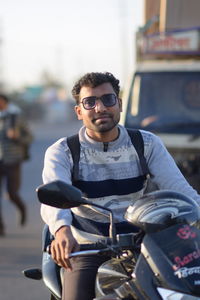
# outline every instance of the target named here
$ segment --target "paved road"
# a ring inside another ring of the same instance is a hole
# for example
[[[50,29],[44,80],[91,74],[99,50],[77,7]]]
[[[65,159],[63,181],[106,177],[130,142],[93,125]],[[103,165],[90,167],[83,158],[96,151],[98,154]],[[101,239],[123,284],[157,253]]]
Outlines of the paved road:
[[[16,210],[6,198],[6,194],[4,195],[2,203],[6,227],[6,237],[0,237],[0,300],[11,300],[15,299],[20,300],[44,300],[49,299],[49,292],[44,286],[42,281],[36,281],[25,278],[20,271],[30,267],[40,267],[41,259],[41,233],[43,226],[39,212],[40,206],[36,197],[35,188],[42,183],[41,174],[43,163],[43,159],[44,153],[47,147],[59,138],[68,135],[75,133],[81,125],[78,121],[72,120],[66,124],[40,124],[36,123],[31,125],[35,135],[35,140],[31,149],[31,153],[32,159],[24,164],[23,169],[23,185],[21,191],[21,193],[28,207],[28,224],[22,229],[18,224],[18,216]]]

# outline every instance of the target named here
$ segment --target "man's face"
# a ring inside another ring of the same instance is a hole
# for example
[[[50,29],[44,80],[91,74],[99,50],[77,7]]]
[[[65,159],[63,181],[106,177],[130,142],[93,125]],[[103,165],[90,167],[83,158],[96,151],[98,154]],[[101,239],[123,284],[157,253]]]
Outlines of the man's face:
[[[86,127],[92,137],[92,133],[97,132],[102,133],[110,131],[117,125],[120,119],[121,105],[121,99],[117,99],[115,106],[108,107],[104,106],[103,102],[99,99],[96,100],[96,105],[93,109],[89,110],[85,109],[82,103],[75,107],[78,119],[83,121],[83,123]],[[94,88],[83,86],[80,91],[80,102],[86,97],[96,96],[97,98],[107,94],[112,94],[116,95],[115,91],[110,83],[104,83]]]

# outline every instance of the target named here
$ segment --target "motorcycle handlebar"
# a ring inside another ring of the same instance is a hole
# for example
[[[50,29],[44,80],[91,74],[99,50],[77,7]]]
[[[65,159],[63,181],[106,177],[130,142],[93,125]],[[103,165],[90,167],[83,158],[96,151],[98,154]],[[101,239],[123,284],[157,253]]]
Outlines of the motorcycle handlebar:
[[[79,251],[77,252],[81,252],[79,253],[86,251],[98,251],[104,249],[106,249],[107,248],[109,243],[105,243],[105,241],[103,242],[92,243],[84,244],[80,244],[79,247]],[[48,252],[46,253],[51,254],[51,244],[46,247],[46,251],[44,252]]]
[[[129,233],[131,234],[123,234],[117,235],[117,239],[116,243],[113,243],[112,239],[108,238],[102,240],[95,243],[82,244],[78,245],[80,246],[79,251],[71,254],[71,256],[87,255],[91,254],[92,255],[102,253],[112,252],[116,252],[120,250],[136,249],[137,245],[135,245],[134,238],[135,234],[133,233]],[[48,245],[46,249],[47,253],[51,254],[51,245]]]
[[[104,249],[108,247],[108,243],[102,242],[98,242],[96,243],[80,244],[80,251],[91,250],[99,250]]]

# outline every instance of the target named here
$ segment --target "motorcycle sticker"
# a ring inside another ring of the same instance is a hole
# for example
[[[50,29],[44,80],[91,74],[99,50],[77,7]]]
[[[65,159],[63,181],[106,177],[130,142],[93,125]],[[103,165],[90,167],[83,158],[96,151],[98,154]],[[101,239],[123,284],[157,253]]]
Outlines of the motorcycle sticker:
[[[177,232],[177,236],[182,239],[184,239],[195,238],[196,236],[196,234],[192,228],[188,225],[183,225],[183,227],[179,228]]]

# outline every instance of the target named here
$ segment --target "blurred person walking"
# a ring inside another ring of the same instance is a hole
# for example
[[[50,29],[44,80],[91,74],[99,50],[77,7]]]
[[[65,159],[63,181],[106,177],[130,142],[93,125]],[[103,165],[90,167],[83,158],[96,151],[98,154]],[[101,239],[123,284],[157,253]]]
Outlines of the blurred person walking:
[[[5,182],[6,189],[10,200],[16,207],[18,209],[20,218],[20,224],[21,226],[25,225],[27,217],[26,208],[24,203],[19,194],[19,190],[21,185],[21,167],[22,163],[27,157],[27,146],[31,143],[32,139],[32,135],[29,130],[22,117],[21,109],[13,103],[10,103],[8,98],[5,94],[0,94],[0,204],[2,204],[2,193],[3,183]],[[2,205],[0,205],[0,234],[1,236],[5,235],[5,230],[3,221],[2,210]]]

